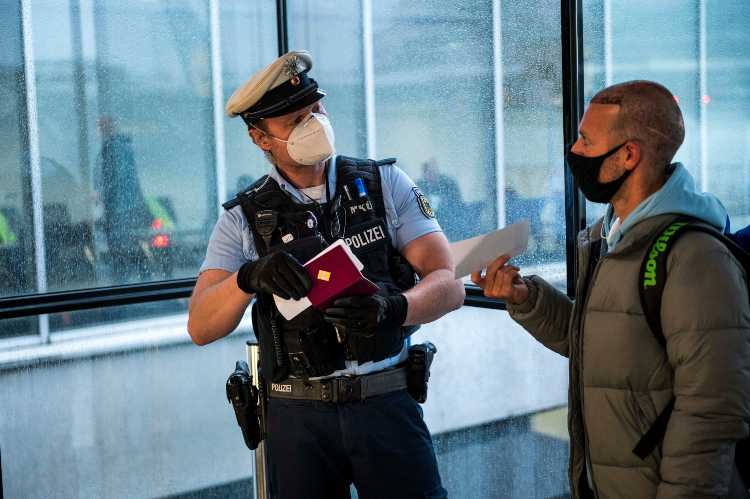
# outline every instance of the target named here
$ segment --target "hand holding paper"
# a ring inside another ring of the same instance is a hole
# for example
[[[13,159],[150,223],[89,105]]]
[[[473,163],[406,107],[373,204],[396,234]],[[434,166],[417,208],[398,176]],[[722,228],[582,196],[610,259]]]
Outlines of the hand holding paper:
[[[486,297],[500,299],[512,304],[520,304],[526,301],[529,295],[529,289],[525,281],[520,277],[520,268],[507,264],[511,257],[508,255],[502,255],[488,265],[484,278],[481,274],[481,271],[476,271],[471,274],[471,280],[483,290]]]
[[[451,244],[451,249],[456,266],[455,277],[458,279],[468,275],[473,272],[480,271],[489,265],[501,255],[505,254],[511,257],[517,256],[527,249],[529,234],[529,224],[527,220],[523,220],[514,224],[492,232],[472,238],[456,242]]]

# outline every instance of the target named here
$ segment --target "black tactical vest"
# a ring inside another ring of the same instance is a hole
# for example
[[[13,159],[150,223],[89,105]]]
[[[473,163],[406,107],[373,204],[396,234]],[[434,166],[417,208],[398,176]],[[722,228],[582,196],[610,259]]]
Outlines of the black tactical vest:
[[[394,294],[413,287],[416,281],[413,269],[393,246],[387,227],[379,167],[392,165],[396,159],[377,161],[336,156],[336,191],[326,204],[301,204],[266,175],[224,205],[225,210],[240,205],[253,235],[257,252],[261,257],[279,250],[287,251],[303,264],[337,239],[342,238],[364,265],[363,274],[380,287],[383,294]],[[417,328],[403,327],[394,332],[376,331],[372,338],[339,338],[334,328],[322,319],[323,313],[311,307],[288,322],[278,311],[270,294],[258,293],[252,309],[252,321],[255,334],[261,347],[261,365],[266,379],[279,382],[291,375],[302,378],[324,376],[345,367],[345,360],[378,361],[397,354],[403,347],[404,339]]]

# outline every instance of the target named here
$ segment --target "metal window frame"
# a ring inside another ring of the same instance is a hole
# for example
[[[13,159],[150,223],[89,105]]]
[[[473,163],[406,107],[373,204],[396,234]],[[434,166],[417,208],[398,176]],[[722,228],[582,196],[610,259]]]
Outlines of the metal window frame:
[[[197,279],[193,278],[118,286],[0,298],[0,320],[45,314],[186,298],[190,296]],[[582,0],[561,0],[561,23],[563,110],[563,132],[565,145],[577,138],[577,129],[583,110],[583,47]],[[576,243],[577,233],[586,226],[585,201],[567,169],[564,173],[565,190],[566,247],[567,291],[572,298],[575,292],[576,259],[577,253]],[[277,39],[279,56],[286,53],[289,46],[287,4],[286,0],[276,0]],[[506,306],[503,302],[485,297],[479,287],[467,285],[464,305],[485,308],[505,310]],[[213,55],[217,56],[219,40],[214,40],[212,47],[217,47]],[[27,63],[33,63],[33,56],[25,51],[24,58],[32,57]],[[30,0],[23,0],[22,4],[30,7]],[[212,36],[218,36],[218,29],[212,31]],[[214,77],[219,68],[213,66]],[[213,16],[217,17],[217,11],[212,11]]]
[[[578,135],[578,127],[584,109],[583,18],[582,0],[561,0],[562,81],[563,85],[563,128],[564,144],[570,144],[576,140]],[[575,295],[576,274],[578,269],[577,254],[577,234],[586,227],[586,206],[585,199],[576,184],[571,173],[565,168],[564,176],[565,182],[566,261],[567,275],[567,293],[572,299]]]
[[[366,148],[368,158],[375,158],[377,154],[376,119],[374,68],[373,30],[372,21],[372,0],[361,0],[362,20],[363,56],[364,80],[365,108],[366,130],[367,139]]]
[[[210,38],[211,57],[212,103],[213,108],[215,156],[216,182],[218,204],[216,209],[221,210],[221,205],[225,202],[227,188],[226,177],[225,133],[224,128],[223,83],[222,56],[220,21],[220,11],[219,0],[209,0]]]
[[[277,37],[278,55],[281,56],[289,51],[288,22],[287,0],[276,0]]]

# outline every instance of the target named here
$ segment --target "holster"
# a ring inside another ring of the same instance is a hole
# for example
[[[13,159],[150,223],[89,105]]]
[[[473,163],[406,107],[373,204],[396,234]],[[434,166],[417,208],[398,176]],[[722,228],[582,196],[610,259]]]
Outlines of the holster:
[[[421,344],[413,345],[408,349],[408,355],[407,390],[416,401],[423,404],[427,398],[428,383],[430,375],[430,368],[437,351],[436,347],[430,342],[426,342]]]
[[[235,371],[227,378],[226,389],[227,398],[232,405],[245,442],[249,449],[254,450],[263,439],[263,432],[261,431],[260,414],[258,403],[258,391],[252,382],[252,377],[249,372],[247,364],[243,361],[237,361]]]

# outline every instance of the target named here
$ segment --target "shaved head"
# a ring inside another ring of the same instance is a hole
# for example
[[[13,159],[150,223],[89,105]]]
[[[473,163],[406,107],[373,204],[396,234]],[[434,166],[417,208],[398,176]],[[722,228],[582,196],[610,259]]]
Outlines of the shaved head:
[[[658,83],[644,80],[634,80],[607,87],[596,94],[591,100],[591,104],[617,105],[619,109],[610,131],[622,140],[638,140],[644,145],[656,166],[664,166],[671,162],[684,139],[684,121],[676,100],[670,91]]]

